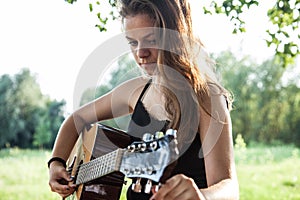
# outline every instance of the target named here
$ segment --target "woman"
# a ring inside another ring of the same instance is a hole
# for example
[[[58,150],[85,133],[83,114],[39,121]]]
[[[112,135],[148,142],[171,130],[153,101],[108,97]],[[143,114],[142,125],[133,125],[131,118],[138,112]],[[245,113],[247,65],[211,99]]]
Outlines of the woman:
[[[128,133],[140,137],[142,133],[151,132],[172,128],[177,130],[180,155],[172,172],[160,189],[150,194],[137,193],[128,188],[127,199],[153,199],[157,200],[178,199],[238,199],[238,184],[235,169],[231,130],[231,121],[229,113],[231,103],[229,94],[216,80],[208,68],[211,64],[203,54],[201,42],[193,34],[189,0],[120,0],[120,12],[126,36],[137,64],[144,70],[147,75],[130,80],[122,84],[109,93],[82,107],[69,116],[61,126],[53,151],[52,156],[61,158],[61,160],[53,159],[49,162],[50,174],[49,184],[52,190],[65,197],[71,194],[74,190],[74,186],[63,185],[58,182],[61,178],[71,182],[63,164],[68,157],[80,132],[85,125],[131,113],[132,117],[129,124]]]

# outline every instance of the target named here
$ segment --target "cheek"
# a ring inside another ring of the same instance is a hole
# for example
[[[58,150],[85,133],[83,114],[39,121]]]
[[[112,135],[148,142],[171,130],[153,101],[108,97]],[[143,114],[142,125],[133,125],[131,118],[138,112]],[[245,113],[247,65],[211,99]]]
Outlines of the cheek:
[[[134,52],[136,51],[133,51],[131,52],[133,56],[135,61],[138,63],[139,61],[139,59],[136,53]]]
[[[157,48],[153,48],[151,49],[150,49],[152,57],[157,60],[158,56],[158,49]]]

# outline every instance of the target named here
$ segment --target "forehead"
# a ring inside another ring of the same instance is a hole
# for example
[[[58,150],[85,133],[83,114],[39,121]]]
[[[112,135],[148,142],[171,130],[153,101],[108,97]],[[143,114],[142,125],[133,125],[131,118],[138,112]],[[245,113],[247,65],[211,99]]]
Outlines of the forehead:
[[[137,28],[154,27],[155,21],[146,14],[136,14],[138,15],[130,16],[130,15],[124,18],[124,24],[125,30]]]
[[[137,14],[139,15],[131,16],[127,16],[124,20],[124,24],[125,32],[126,36],[132,38],[132,37],[135,38],[138,36],[140,37],[147,36],[151,34],[152,34],[153,36],[155,27],[154,24],[155,24],[154,20],[149,17],[148,15],[144,14]]]

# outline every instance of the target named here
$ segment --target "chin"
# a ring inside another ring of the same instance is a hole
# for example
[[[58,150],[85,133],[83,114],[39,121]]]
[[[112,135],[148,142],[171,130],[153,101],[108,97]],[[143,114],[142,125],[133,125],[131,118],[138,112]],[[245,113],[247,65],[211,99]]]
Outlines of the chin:
[[[146,65],[142,65],[142,68],[148,75],[153,76],[156,72],[155,73],[156,69],[156,64],[148,64]]]

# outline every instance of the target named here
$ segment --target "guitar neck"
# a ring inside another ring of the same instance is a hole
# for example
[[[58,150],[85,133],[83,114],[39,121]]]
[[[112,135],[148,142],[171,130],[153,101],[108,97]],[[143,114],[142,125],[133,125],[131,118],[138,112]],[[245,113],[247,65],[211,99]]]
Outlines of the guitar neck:
[[[81,164],[77,175],[76,181],[76,185],[83,184],[111,173],[116,171],[120,171],[120,168],[123,155],[125,150],[123,149],[118,149],[114,151],[104,155],[92,160],[89,162]]]

